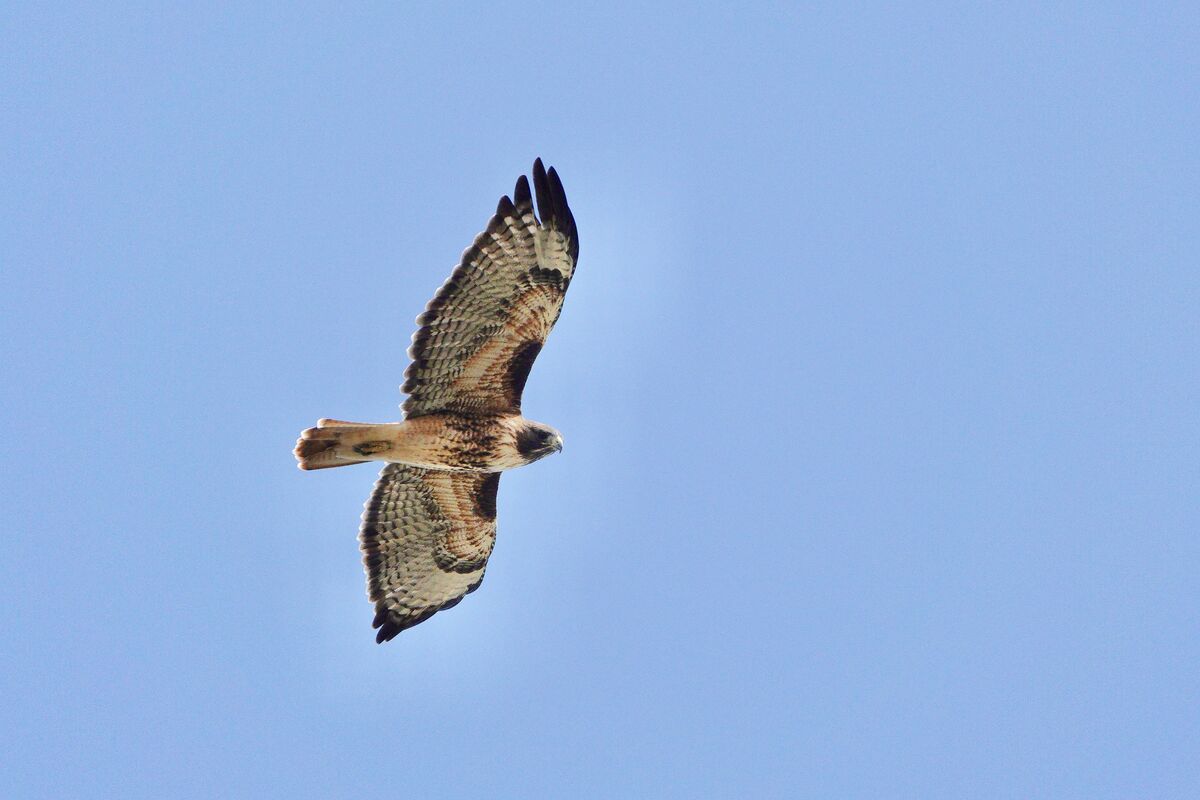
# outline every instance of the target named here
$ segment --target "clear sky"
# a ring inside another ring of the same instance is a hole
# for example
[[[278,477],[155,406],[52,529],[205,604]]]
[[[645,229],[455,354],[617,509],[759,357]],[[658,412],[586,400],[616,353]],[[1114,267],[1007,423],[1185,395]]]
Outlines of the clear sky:
[[[268,4],[6,5],[0,16],[0,225],[4,555],[0,562],[0,794],[6,797],[1187,798],[1200,796],[1200,15],[1188,4],[376,3],[346,8]],[[539,155],[559,169],[580,228],[581,256],[561,320],[530,375],[525,412],[564,431],[565,452],[502,479],[498,544],[481,591],[383,647],[375,645],[355,534],[372,466],[302,474],[290,454],[297,433],[320,417],[395,420],[413,320],[514,181]]]

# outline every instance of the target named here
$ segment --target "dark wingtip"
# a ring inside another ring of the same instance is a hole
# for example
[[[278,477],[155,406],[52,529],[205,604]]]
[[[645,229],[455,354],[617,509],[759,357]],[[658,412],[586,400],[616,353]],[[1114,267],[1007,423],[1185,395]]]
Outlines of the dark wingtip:
[[[537,158],[534,163],[533,174],[534,187],[537,199],[537,211],[542,225],[552,227],[565,235],[569,242],[569,255],[574,262],[578,256],[578,234],[575,222],[567,201],[566,195],[556,169],[552,167],[547,171],[541,159]]]
[[[537,203],[537,211],[539,219],[542,225],[552,224],[554,216],[554,206],[546,171],[540,158],[536,158],[533,168],[533,180]]]
[[[532,197],[529,182],[525,175],[521,175],[517,180],[513,195],[513,201],[518,210],[528,208],[532,209]]]
[[[554,167],[551,167],[548,172],[548,177],[555,209],[555,218],[561,223],[566,223],[569,219],[570,215],[561,181]]]
[[[501,197],[497,204],[496,215],[502,219],[507,216],[516,216],[516,210],[512,200],[506,195]]]
[[[578,233],[574,218],[569,206],[563,185],[555,168],[551,167],[548,173],[549,192],[554,206],[555,227],[568,237],[569,243],[569,254],[573,262],[578,259]]]
[[[376,625],[379,629],[376,635],[376,643],[380,644],[391,640],[403,630],[404,626],[398,624],[389,619],[385,619],[383,622]]]
[[[379,628],[376,637],[376,643],[382,643],[395,638],[398,634],[427,620],[440,610],[451,608],[462,600],[461,596],[439,606],[426,608],[416,613],[398,618],[394,616],[385,608],[377,608],[376,615],[373,622],[373,627]],[[478,581],[476,585],[468,588],[468,593],[478,586]]]

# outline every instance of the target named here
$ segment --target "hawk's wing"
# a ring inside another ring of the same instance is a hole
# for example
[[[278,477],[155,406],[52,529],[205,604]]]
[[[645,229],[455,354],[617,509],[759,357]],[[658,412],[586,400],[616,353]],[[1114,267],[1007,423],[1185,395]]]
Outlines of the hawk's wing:
[[[414,361],[407,370],[402,390],[411,395],[402,406],[409,417],[444,411],[463,413],[519,412],[522,392],[530,368],[559,315],[578,255],[578,235],[560,180],[552,167],[547,174],[538,158],[533,173],[540,223],[535,214],[529,184],[524,175],[518,179],[513,198],[503,197],[486,229],[462,255],[460,264],[417,319],[419,327],[408,353]]]
[[[376,605],[374,627],[379,628],[377,642],[386,641],[444,609],[454,605],[480,585],[496,534],[496,501],[499,473],[474,473],[431,470],[393,463],[383,469],[365,509],[359,536],[368,583],[368,596]]]

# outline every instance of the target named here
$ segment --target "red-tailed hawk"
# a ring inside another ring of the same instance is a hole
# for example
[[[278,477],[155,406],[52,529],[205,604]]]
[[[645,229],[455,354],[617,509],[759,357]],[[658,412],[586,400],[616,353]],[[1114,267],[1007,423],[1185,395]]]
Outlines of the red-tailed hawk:
[[[578,255],[578,233],[557,173],[536,160],[533,169],[537,217],[527,177],[519,177],[512,198],[502,197],[486,229],[461,256],[460,263],[418,318],[402,390],[408,394],[401,423],[369,424],[323,419],[303,433],[294,450],[301,469],[320,469],[373,461],[387,461],[366,504],[359,535],[370,599],[375,603],[376,640],[380,643],[452,606],[480,585],[496,536],[496,501],[499,473],[562,450],[562,436],[554,429],[521,416],[521,395],[531,367],[559,315]]]

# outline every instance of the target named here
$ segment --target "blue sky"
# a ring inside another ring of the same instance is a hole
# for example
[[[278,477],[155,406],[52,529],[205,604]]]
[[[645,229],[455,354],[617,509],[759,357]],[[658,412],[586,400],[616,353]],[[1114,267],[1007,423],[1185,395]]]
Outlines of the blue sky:
[[[6,797],[446,797],[1183,798],[1200,794],[1200,330],[1199,15],[1184,4],[640,4],[609,2],[564,7],[442,4],[5,7],[0,65],[0,264],[5,556],[1,561],[0,790]],[[564,431],[566,451],[501,480],[498,545],[479,593],[383,647],[374,644],[355,534],[372,467],[302,474],[290,454],[296,434],[320,417],[395,420],[412,321],[518,175],[539,155],[559,168],[580,227],[581,259],[561,320],[527,383],[525,412]]]

